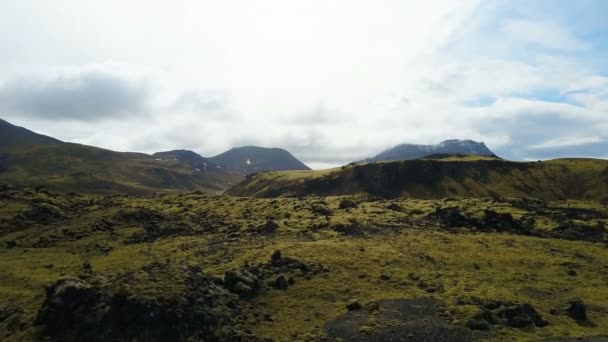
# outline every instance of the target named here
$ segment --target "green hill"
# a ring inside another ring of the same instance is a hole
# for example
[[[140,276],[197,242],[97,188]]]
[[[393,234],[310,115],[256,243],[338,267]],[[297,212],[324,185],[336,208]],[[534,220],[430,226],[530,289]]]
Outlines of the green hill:
[[[514,162],[491,157],[469,156],[451,156],[438,158],[350,165],[334,169],[317,171],[267,172],[251,176],[232,188],[226,193],[239,196],[270,197],[295,197],[311,195],[333,195],[366,194],[385,197],[408,197],[429,199],[451,197],[529,197],[551,200],[569,198],[575,199],[608,200],[608,161],[595,159],[559,159],[540,162]]]
[[[219,193],[242,180],[243,176],[236,173],[218,169],[201,170],[184,161],[173,159],[162,159],[141,153],[117,152],[90,146],[68,143],[33,132],[21,127],[16,126],[0,120],[0,182],[21,187],[42,185],[58,191],[71,192],[120,193],[138,194],[165,191],[199,190],[211,193]]]
[[[12,147],[20,147],[43,146],[62,144],[63,142],[59,140],[27,130],[25,128],[13,125],[4,120],[0,119],[0,151],[8,149]]]

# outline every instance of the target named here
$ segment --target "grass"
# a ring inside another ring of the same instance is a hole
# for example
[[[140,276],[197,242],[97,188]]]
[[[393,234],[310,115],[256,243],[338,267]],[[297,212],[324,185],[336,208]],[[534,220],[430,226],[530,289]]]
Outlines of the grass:
[[[308,279],[298,278],[295,284],[284,291],[272,290],[242,301],[249,307],[268,309],[274,321],[249,325],[253,334],[281,341],[316,340],[322,335],[324,323],[344,313],[346,301],[356,298],[365,303],[387,298],[405,298],[433,296],[445,302],[456,324],[463,324],[479,309],[474,305],[458,305],[458,299],[475,297],[531,303],[551,325],[529,331],[512,328],[496,329],[492,338],[506,340],[535,340],[559,336],[608,335],[608,255],[605,244],[460,229],[448,232],[426,217],[438,207],[457,207],[469,217],[481,217],[486,209],[511,214],[517,219],[534,214],[537,229],[553,230],[571,208],[590,210],[600,215],[578,219],[589,226],[606,221],[608,210],[600,203],[580,200],[537,202],[538,210],[522,204],[520,200],[481,198],[434,200],[405,198],[382,200],[362,196],[261,199],[197,194],[161,194],[147,197],[90,195],[68,196],[42,192],[13,191],[0,202],[0,246],[14,240],[16,248],[0,248],[0,312],[7,313],[14,307],[19,310],[0,323],[0,336],[7,341],[31,339],[37,331],[32,322],[44,298],[44,286],[64,276],[76,276],[83,272],[83,262],[90,262],[94,271],[113,279],[129,276],[131,291],[147,297],[178,296],[184,291],[181,265],[201,266],[206,272],[219,277],[226,271],[240,268],[247,264],[265,263],[276,249],[310,264],[320,263],[330,271]],[[146,222],[125,219],[124,212],[137,212],[144,209],[156,213],[162,222],[180,222],[190,226],[192,231],[168,235],[149,242],[128,243],[129,236],[142,232]],[[551,309],[564,307],[568,301],[577,297],[584,300],[597,327],[582,327],[565,315],[550,315]],[[28,217],[30,208],[37,203],[53,205],[61,211],[61,218],[49,220]],[[273,234],[258,234],[257,229],[270,219],[276,220],[280,228]],[[102,218],[114,222],[113,232],[94,228]],[[363,231],[353,235],[340,233],[338,227],[362,227]],[[358,203],[356,209],[339,209],[340,202],[346,198]],[[315,206],[324,206],[334,212],[328,217],[314,213]],[[433,285],[438,289],[431,294],[419,285],[420,280]],[[152,263],[164,266],[152,272],[145,270]],[[402,208],[398,211],[387,208],[392,202]],[[573,266],[578,274],[570,277],[567,272]]]
[[[265,197],[296,197],[312,195],[325,196],[365,194],[387,197],[408,197],[432,199],[447,197],[529,197],[547,200],[574,199],[608,201],[608,161],[593,159],[560,159],[541,162],[515,162],[491,158],[481,158],[477,156],[453,156],[445,158],[413,160],[350,165],[335,169],[309,172],[295,172],[291,171],[263,173],[250,177],[228,191],[231,195]]]

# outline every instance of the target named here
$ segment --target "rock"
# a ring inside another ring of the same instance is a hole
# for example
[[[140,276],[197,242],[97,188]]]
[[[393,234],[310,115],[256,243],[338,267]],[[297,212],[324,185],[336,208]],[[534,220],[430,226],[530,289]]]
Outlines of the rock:
[[[467,327],[472,330],[487,331],[491,330],[490,329],[490,325],[487,320],[481,319],[471,319],[467,321]]]
[[[403,208],[397,204],[393,202],[391,202],[387,207],[387,209],[400,212],[403,211]]]
[[[313,204],[312,211],[315,213],[319,215],[329,216],[333,215],[333,211],[329,208],[326,206],[322,204],[315,204],[314,206]]]
[[[548,237],[559,238],[569,240],[579,240],[593,242],[603,242],[607,241],[608,229],[603,225],[598,224],[594,227],[583,225],[570,221],[560,225],[548,233]]]
[[[346,209],[357,208],[357,203],[354,202],[354,201],[347,199],[342,199],[339,204],[339,209],[344,210]]]
[[[495,311],[498,317],[502,319],[504,324],[513,327],[524,328],[533,325],[533,326],[544,327],[548,324],[534,308],[529,303],[522,303],[524,304],[519,304],[504,306],[501,307]]]
[[[529,303],[519,303],[496,301],[482,301],[478,299],[472,299],[474,300],[461,302],[470,304],[475,303],[481,308],[480,312],[475,315],[471,320],[484,320],[492,325],[501,324],[507,326],[519,328],[538,327],[543,327],[549,325],[534,308]]]
[[[280,250],[276,250],[271,256],[271,262],[278,262],[282,257],[281,252]]]
[[[279,224],[276,220],[270,219],[265,222],[265,224],[261,226],[258,230],[260,233],[265,234],[274,234],[279,228]]]
[[[201,340],[224,341],[241,340],[238,326],[243,319],[240,315],[239,298],[216,284],[212,277],[193,269],[186,271],[185,291],[178,297],[148,296],[130,292],[127,284],[102,282],[98,285],[80,279],[64,278],[47,287],[45,299],[35,321],[35,325],[41,325],[42,336],[54,341],[90,341],[94,342],[109,341],[197,341]]]
[[[356,299],[352,299],[347,303],[346,307],[348,311],[358,310],[362,308],[362,304]]]
[[[492,210],[485,210],[484,214],[484,218],[480,224],[480,229],[485,231],[494,230],[498,232],[509,232],[518,234],[529,235],[531,234],[531,230],[520,223],[514,219],[510,213],[498,213]]]
[[[447,228],[473,227],[475,224],[468,218],[463,215],[458,208],[450,207],[448,208],[437,208],[435,212],[429,215],[430,218],[438,220],[441,224]]]
[[[252,274],[245,270],[239,271],[231,271],[225,272],[224,279],[224,285],[229,291],[237,294],[242,297],[246,297],[251,296],[257,293],[261,286],[260,281],[256,276]]]
[[[289,286],[288,282],[284,276],[282,275],[281,275],[272,282],[272,286],[277,289],[284,290],[286,290]]]
[[[572,318],[577,321],[586,321],[587,319],[587,308],[583,301],[580,299],[575,299],[571,301],[570,300],[568,308],[566,310],[567,314]]]

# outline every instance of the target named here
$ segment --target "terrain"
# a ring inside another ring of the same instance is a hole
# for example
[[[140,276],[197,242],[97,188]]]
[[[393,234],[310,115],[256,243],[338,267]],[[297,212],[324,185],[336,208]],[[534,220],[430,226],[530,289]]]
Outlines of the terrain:
[[[477,142],[470,140],[462,140],[453,139],[447,140],[435,145],[401,144],[388,149],[371,158],[366,159],[365,162],[369,162],[390,161],[416,159],[438,154],[447,154],[452,155],[459,154],[463,154],[483,156],[496,156],[483,142]]]
[[[267,170],[309,169],[285,150],[254,147],[247,147],[232,149],[213,158],[205,158],[192,151],[178,150],[156,153],[152,155],[129,152],[118,152],[86,145],[68,143],[36,133],[0,120],[0,183],[34,187],[42,184],[52,190],[66,192],[147,194],[169,191],[191,191],[198,190],[208,193],[220,193],[241,181],[246,174]]]
[[[270,199],[207,195],[200,192],[159,194],[148,196],[58,194],[43,188],[21,189],[5,186],[0,189],[0,338],[7,341],[50,340],[127,341],[195,340],[208,341],[376,341],[380,340],[451,341],[495,340],[502,341],[574,341],[574,337],[594,337],[597,342],[608,335],[608,264],[607,241],[608,208],[599,202],[580,200],[547,200],[498,197],[427,199],[401,198],[385,199],[373,196],[341,196]]]
[[[267,172],[248,177],[243,181],[226,192],[237,196],[275,197],[279,196],[292,197],[313,195],[324,196],[363,194],[386,197],[409,197],[425,199],[437,199],[445,197],[528,197],[546,200],[575,199],[602,201],[608,200],[608,161],[597,159],[561,159],[533,162],[513,162],[494,157],[470,155],[436,155],[421,159],[363,164],[354,164],[327,170],[309,171]]]
[[[253,146],[245,146],[231,149],[210,159],[225,169],[244,175],[247,175],[264,171],[291,170],[310,170],[310,168],[296,158],[287,151],[279,148],[265,148]]]

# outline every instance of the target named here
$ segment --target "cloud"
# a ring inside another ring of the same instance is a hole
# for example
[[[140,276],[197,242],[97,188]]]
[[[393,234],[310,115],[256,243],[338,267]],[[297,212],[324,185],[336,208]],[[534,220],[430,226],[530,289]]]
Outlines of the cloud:
[[[179,6],[157,2],[109,0],[103,3],[58,0],[51,5],[29,0],[22,0],[16,5],[0,5],[0,19],[8,29],[0,31],[0,40],[8,43],[0,57],[0,114],[10,121],[64,139],[113,149],[149,152],[187,147],[209,157],[237,145],[281,146],[312,166],[335,166],[368,157],[398,143],[435,143],[451,138],[482,140],[503,157],[515,159],[542,158],[563,154],[602,155],[608,124],[608,71],[605,66],[608,49],[600,40],[608,30],[601,1],[589,0],[557,6],[551,0],[443,1],[414,2],[387,0],[380,5],[373,1],[310,1],[297,3],[278,0],[213,2],[183,0]],[[572,21],[572,12],[581,20]]]
[[[511,19],[504,22],[502,26],[502,31],[520,42],[528,43],[538,47],[556,50],[583,50],[591,48],[589,44],[574,37],[570,33],[559,26],[548,22],[541,22],[534,20]]]
[[[144,82],[131,79],[102,69],[89,67],[81,70],[60,73],[52,76],[43,77],[37,76],[21,76],[5,81],[0,87],[0,112],[13,116],[17,115],[48,120],[63,120],[97,121],[145,113],[151,90],[149,85]]]
[[[531,145],[530,148],[533,149],[539,149],[556,148],[563,147],[578,146],[596,143],[604,141],[599,137],[563,137],[561,138],[548,140],[543,142],[539,144]]]

